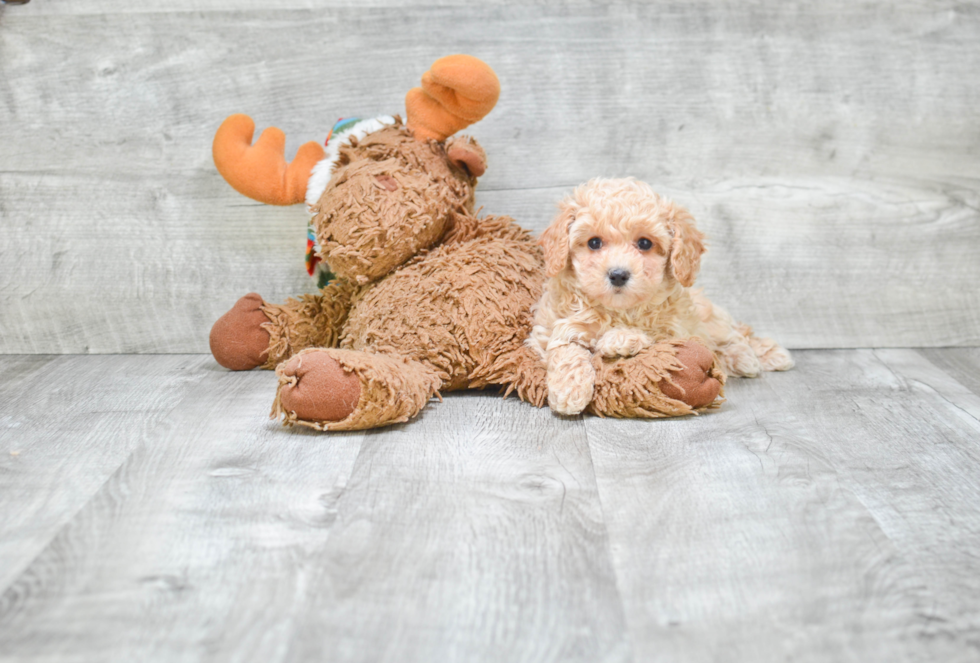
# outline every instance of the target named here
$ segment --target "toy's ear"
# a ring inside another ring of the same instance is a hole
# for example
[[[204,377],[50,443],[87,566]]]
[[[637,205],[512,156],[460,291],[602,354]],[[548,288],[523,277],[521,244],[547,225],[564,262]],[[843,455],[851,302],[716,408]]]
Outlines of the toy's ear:
[[[705,252],[704,235],[694,225],[693,216],[685,209],[674,205],[668,214],[668,222],[673,234],[673,239],[670,250],[670,271],[674,278],[685,287],[690,287],[694,282],[699,271],[701,256]]]
[[[443,141],[449,136],[478,121],[488,114],[498,100],[500,91],[499,80],[494,72],[487,64],[472,56],[459,54],[439,58],[423,76],[421,87],[410,90],[405,98],[407,123],[417,139]]]
[[[561,205],[559,214],[542,234],[539,239],[539,243],[543,248],[547,275],[550,279],[561,273],[567,267],[569,256],[569,235],[570,227],[574,220],[575,206],[570,202],[566,202]]]
[[[446,151],[448,159],[455,165],[466,172],[474,178],[482,176],[486,170],[486,154],[482,147],[473,138],[466,136],[457,136],[448,140],[446,144]]]

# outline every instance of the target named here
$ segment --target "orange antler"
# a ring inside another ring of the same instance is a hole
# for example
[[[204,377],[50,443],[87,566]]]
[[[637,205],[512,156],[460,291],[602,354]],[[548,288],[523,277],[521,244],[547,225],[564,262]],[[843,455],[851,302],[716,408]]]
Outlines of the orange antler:
[[[324,156],[323,148],[315,142],[309,142],[301,146],[291,164],[285,161],[285,135],[279,128],[271,127],[264,130],[255,144],[251,145],[255,126],[251,118],[243,114],[234,114],[224,120],[215,135],[213,143],[213,158],[218,171],[235,190],[248,197],[263,203],[275,205],[291,205],[305,200],[307,184],[311,170]]]
[[[493,70],[483,61],[468,55],[452,55],[438,59],[423,76],[421,88],[413,88],[406,96],[407,125],[421,141],[431,139],[443,141],[452,134],[481,119],[493,108],[499,98],[500,88],[499,81]]]

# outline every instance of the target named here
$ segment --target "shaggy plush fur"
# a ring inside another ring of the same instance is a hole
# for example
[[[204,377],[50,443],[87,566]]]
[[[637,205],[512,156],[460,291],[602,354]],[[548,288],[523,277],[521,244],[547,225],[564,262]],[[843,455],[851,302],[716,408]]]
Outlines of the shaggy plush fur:
[[[697,230],[689,212],[653,192],[647,184],[630,179],[595,179],[580,187],[560,205],[560,213],[542,236],[549,279],[535,311],[534,325],[529,343],[548,366],[548,402],[554,410],[568,415],[583,411],[592,401],[597,390],[594,357],[632,357],[656,342],[672,339],[698,338],[715,354],[721,373],[753,377],[765,370],[787,370],[794,365],[788,352],[770,339],[753,337],[750,327],[736,324],[725,311],[711,304],[700,291],[691,290],[704,252],[703,234]]]
[[[499,384],[535,405],[544,404],[544,367],[522,342],[530,330],[530,309],[541,293],[543,259],[532,238],[505,216],[479,219],[460,211],[452,216],[442,242],[375,282],[357,286],[347,277],[329,287],[333,291],[282,307],[268,304],[264,309],[270,316],[271,364],[304,347],[339,347],[328,352],[345,370],[354,372],[361,379],[362,389],[358,405],[341,421],[328,421],[316,416],[303,417],[303,407],[282,407],[291,400],[285,392],[294,386],[295,369],[287,363],[279,366],[280,390],[273,413],[284,415],[287,423],[299,423],[330,431],[397,423],[415,415],[436,392]]]
[[[397,117],[395,123],[358,138],[352,134],[341,146],[319,200],[311,207],[312,221],[324,258],[338,278],[317,294],[280,304],[264,303],[255,294],[242,299],[232,320],[247,323],[244,330],[224,318],[214,328],[234,330],[226,335],[231,342],[211,344],[232,349],[219,357],[224,365],[240,369],[261,365],[276,369],[281,383],[272,410],[289,422],[327,430],[363,428],[403,421],[417,413],[437,392],[497,385],[538,406],[544,403],[544,366],[523,342],[530,330],[530,308],[540,296],[543,282],[543,256],[532,237],[506,217],[476,218],[473,214],[474,173],[485,170],[485,153],[470,137],[456,137],[445,143],[418,140]],[[326,374],[355,374],[361,384],[357,399],[350,398],[351,390],[324,388],[314,392],[308,387]],[[265,347],[245,347],[239,339],[254,339],[254,308],[262,311]]]
[[[376,131],[360,140],[354,139],[340,148],[333,174],[318,202],[310,208],[313,215],[313,224],[323,256],[333,272],[343,278],[362,284],[378,279],[434,243],[445,234],[455,214],[471,214],[475,181],[467,169],[448,161],[447,146],[440,143],[418,141],[396,117],[396,124]],[[482,155],[482,148],[466,138],[456,140],[473,144],[472,150]]]
[[[479,161],[472,169],[482,172],[483,152],[475,142],[462,136],[445,145],[414,140],[410,130],[397,122],[340,148],[332,177],[315,207],[313,221],[325,259],[340,277],[319,293],[281,304],[265,303],[256,295],[247,296],[214,327],[232,330],[227,343],[211,343],[221,364],[241,369],[259,365],[275,369],[280,380],[272,412],[286,422],[326,430],[362,429],[407,421],[440,392],[497,385],[536,406],[543,406],[547,393],[545,365],[526,341],[532,328],[532,306],[540,299],[545,278],[544,253],[530,235],[507,217],[476,218],[472,213],[474,180],[469,164],[457,165],[456,157]],[[670,339],[623,359],[588,358],[596,387],[589,410],[601,416],[661,417],[690,414],[713,402],[723,377],[712,365],[710,352]],[[265,314],[260,330],[255,329],[255,311]],[[264,340],[248,346],[257,336],[260,331]]]
[[[321,256],[339,278],[318,293],[280,304],[266,303],[256,294],[246,295],[212,327],[211,349],[219,364],[238,371],[262,365],[276,369],[279,381],[272,416],[322,430],[364,429],[408,420],[442,391],[498,385],[539,407],[546,400],[546,366],[525,341],[531,331],[531,307],[541,296],[545,278],[543,253],[531,237],[507,217],[476,218],[473,211],[474,185],[486,167],[486,156],[476,141],[459,135],[442,142],[451,132],[483,116],[497,98],[497,79],[486,65],[465,55],[441,59],[407,99],[409,125],[396,117],[363,133],[358,126],[330,142],[332,161],[319,163],[308,183],[307,199]],[[630,357],[595,363],[594,413],[612,416],[665,416],[691,413],[713,401],[720,387],[709,352],[699,344],[670,341],[654,345]],[[258,199],[299,202],[296,184],[300,170],[285,162],[279,142],[250,146],[252,124],[229,122],[216,138],[215,155],[223,155],[221,175]]]

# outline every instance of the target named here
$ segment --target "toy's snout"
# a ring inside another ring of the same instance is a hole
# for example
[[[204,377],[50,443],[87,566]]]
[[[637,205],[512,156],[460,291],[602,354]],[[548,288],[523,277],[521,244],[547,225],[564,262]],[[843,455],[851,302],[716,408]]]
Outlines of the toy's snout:
[[[376,182],[384,189],[390,192],[394,192],[400,188],[396,179],[389,175],[376,175],[375,178]]]

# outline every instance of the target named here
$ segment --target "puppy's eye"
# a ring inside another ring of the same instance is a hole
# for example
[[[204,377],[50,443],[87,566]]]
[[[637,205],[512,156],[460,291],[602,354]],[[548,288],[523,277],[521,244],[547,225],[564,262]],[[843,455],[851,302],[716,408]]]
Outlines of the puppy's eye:
[[[597,250],[601,248],[603,244],[601,239],[597,237],[593,237],[588,240],[588,247],[593,250]]]
[[[643,237],[638,240],[637,243],[638,248],[642,251],[646,251],[650,250],[653,246],[652,241],[647,238]]]

